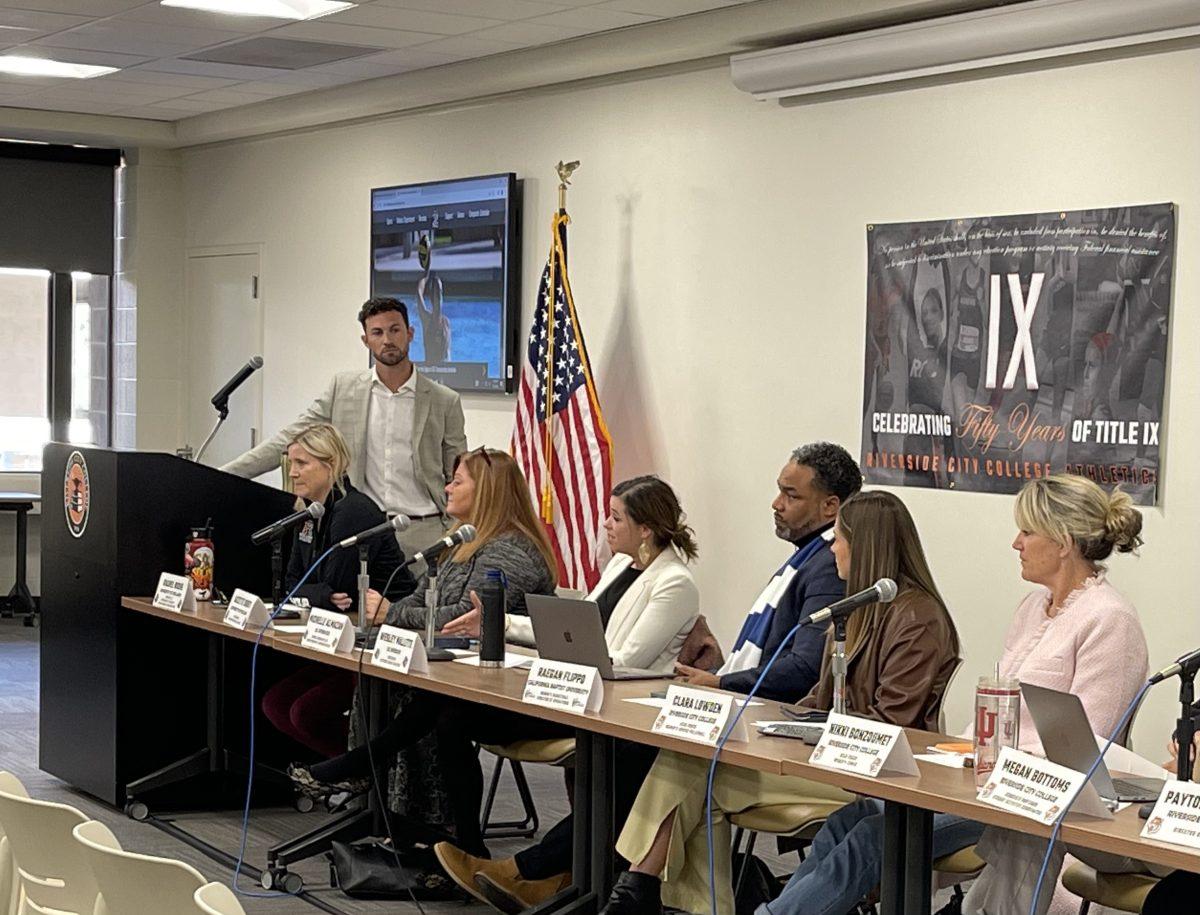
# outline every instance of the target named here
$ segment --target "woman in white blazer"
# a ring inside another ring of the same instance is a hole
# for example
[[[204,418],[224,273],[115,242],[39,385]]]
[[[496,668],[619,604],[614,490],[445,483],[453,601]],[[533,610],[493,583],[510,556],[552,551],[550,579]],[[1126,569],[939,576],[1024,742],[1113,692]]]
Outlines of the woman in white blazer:
[[[613,555],[588,599],[597,602],[605,625],[606,638],[613,665],[661,671],[666,678],[672,675],[675,659],[699,614],[699,592],[687,563],[697,555],[697,546],[673,489],[658,477],[642,476],[619,483],[612,491],[605,535]],[[556,824],[541,841],[511,858],[486,860],[469,854],[447,842],[438,843],[434,849],[444,869],[469,895],[502,911],[519,911],[542,902],[569,884],[572,859],[572,822],[570,816]],[[622,824],[656,753],[653,748],[622,742],[617,753],[615,812],[617,824]],[[512,615],[507,622],[506,640],[533,642],[527,618]]]

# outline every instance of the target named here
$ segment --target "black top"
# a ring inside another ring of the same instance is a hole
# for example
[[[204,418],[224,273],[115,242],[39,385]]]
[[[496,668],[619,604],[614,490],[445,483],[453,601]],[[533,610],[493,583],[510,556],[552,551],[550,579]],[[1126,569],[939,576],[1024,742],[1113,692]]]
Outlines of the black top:
[[[616,605],[634,582],[642,573],[643,569],[637,569],[632,564],[625,569],[595,598],[600,611],[602,626],[606,628]]]
[[[325,501],[326,513],[319,521],[309,520],[295,530],[284,590],[290,592],[313,561],[332,544],[386,521],[386,516],[370,498],[343,480],[344,495],[335,487]],[[351,599],[350,612],[357,612],[358,548],[342,548],[331,553],[296,592],[295,597],[306,599],[311,606],[335,610],[331,598],[334,593],[347,593]],[[381,534],[367,541],[368,568],[371,588],[382,593],[388,578],[405,560],[393,534]],[[395,575],[386,597],[396,599],[412,592],[416,582],[408,569],[402,568]]]

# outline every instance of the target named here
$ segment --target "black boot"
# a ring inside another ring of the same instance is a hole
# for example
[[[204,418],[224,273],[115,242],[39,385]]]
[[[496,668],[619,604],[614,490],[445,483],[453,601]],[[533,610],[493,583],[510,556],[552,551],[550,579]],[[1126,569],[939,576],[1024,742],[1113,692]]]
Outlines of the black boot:
[[[600,911],[599,915],[662,915],[663,910],[661,900],[661,881],[656,877],[646,874],[626,871],[620,875],[604,908]]]

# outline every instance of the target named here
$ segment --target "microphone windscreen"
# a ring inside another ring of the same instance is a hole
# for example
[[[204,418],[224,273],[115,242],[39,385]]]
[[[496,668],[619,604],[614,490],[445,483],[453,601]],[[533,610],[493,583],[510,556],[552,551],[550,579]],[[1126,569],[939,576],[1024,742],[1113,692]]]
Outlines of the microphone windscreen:
[[[885,578],[877,581],[875,585],[879,592],[879,601],[883,603],[891,602],[897,595],[898,591],[896,583],[892,579]]]
[[[392,528],[395,532],[401,532],[407,529],[410,524],[410,520],[405,514],[397,513],[388,518]]]
[[[310,517],[318,520],[322,518],[326,510],[324,504],[320,502],[311,502],[307,509],[307,512]]]
[[[249,363],[255,370],[260,369],[264,363],[261,355],[255,355],[250,358]]]
[[[476,528],[472,525],[468,524],[464,524],[458,528],[456,532],[463,543],[468,543],[474,540],[477,534]]]

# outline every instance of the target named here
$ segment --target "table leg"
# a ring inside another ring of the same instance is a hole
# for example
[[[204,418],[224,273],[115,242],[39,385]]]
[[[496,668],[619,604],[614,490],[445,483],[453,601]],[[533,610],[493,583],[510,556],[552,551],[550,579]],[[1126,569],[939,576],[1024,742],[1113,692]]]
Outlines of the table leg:
[[[880,889],[881,899],[881,915],[929,915],[932,903],[931,889],[932,877],[932,812],[890,801],[884,803],[884,850]]]

